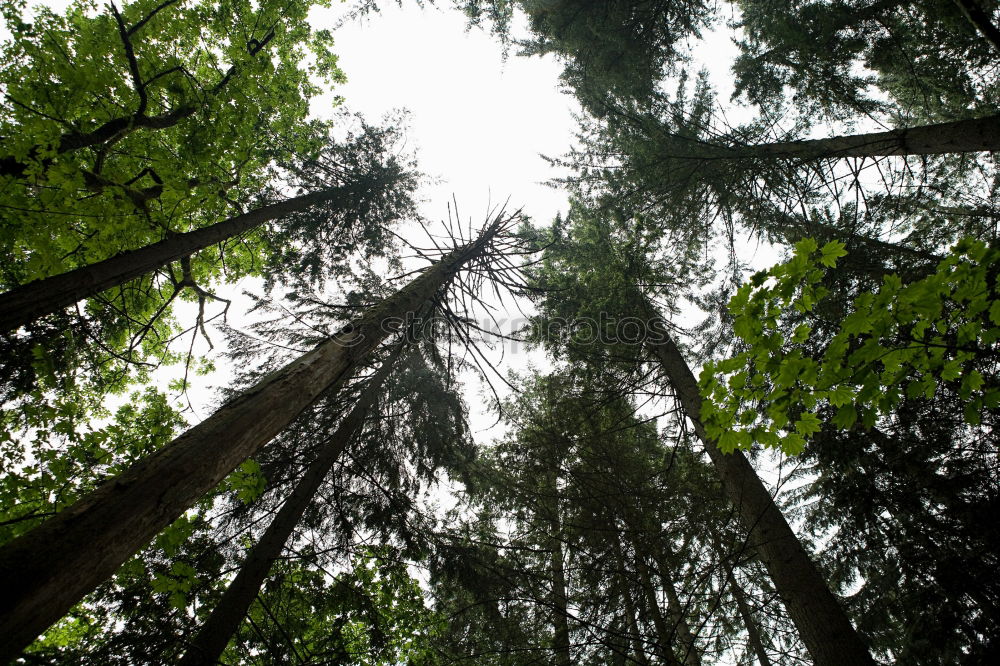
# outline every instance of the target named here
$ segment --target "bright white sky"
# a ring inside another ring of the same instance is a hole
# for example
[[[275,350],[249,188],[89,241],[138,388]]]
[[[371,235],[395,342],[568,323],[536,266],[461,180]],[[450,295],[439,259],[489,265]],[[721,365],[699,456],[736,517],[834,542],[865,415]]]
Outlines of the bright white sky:
[[[424,190],[423,214],[433,220],[446,216],[446,204],[454,193],[465,216],[482,221],[489,202],[501,203],[510,197],[512,207],[524,206],[527,213],[543,223],[568,206],[565,194],[541,184],[556,175],[538,153],[558,156],[567,150],[573,138],[575,100],[559,92],[557,80],[561,67],[551,59],[511,57],[504,62],[499,41],[480,30],[467,31],[465,16],[449,7],[421,9],[409,1],[403,9],[387,1],[383,10],[366,20],[349,22],[334,32],[335,50],[349,82],[334,91],[344,97],[347,107],[375,120],[391,110],[403,107],[411,112],[410,138],[417,148],[420,169],[442,182]],[[333,28],[345,10],[345,5],[313,11],[316,27]],[[324,115],[328,97],[314,102],[313,113]]]

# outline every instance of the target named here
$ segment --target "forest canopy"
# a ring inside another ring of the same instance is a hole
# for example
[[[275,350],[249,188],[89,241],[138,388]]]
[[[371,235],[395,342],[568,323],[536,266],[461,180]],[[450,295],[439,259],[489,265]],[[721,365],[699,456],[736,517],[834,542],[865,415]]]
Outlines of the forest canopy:
[[[405,4],[360,0],[331,21],[326,0],[75,0],[58,9],[0,2],[5,29],[0,68],[0,576],[0,664],[587,664],[750,665],[992,664],[1000,660],[1000,464],[993,429],[1000,414],[1000,175],[1000,4],[994,0],[586,0],[463,0],[416,3],[406,11],[445,17],[494,45],[498,60],[555,65],[560,91],[576,110],[573,141],[546,159],[565,204],[553,220],[537,217],[538,202],[512,191],[474,220],[453,200],[430,202],[448,218],[432,220],[423,201],[436,174],[423,174],[405,110],[377,118],[353,111],[337,35],[354,19],[373,25]],[[226,376],[207,414],[197,414],[190,396]],[[502,137],[525,129],[502,123],[480,129]],[[478,175],[481,164],[448,165]],[[386,58],[407,57],[380,43]]]

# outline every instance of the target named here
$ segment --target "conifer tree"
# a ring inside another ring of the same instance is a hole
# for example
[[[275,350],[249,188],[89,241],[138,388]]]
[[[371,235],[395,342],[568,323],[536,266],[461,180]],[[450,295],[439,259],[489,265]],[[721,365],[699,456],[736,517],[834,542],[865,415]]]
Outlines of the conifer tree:
[[[451,251],[420,276],[323,343],[222,407],[213,415],[148,458],[119,475],[39,527],[5,545],[0,553],[0,568],[8,575],[18,574],[19,588],[5,596],[2,616],[8,629],[1,654],[14,656],[80,598],[113,573],[122,562],[288,424],[322,392],[339,385],[349,377],[360,362],[413,313],[419,311],[469,263],[488,261],[492,241],[515,218],[501,214],[474,240]]]

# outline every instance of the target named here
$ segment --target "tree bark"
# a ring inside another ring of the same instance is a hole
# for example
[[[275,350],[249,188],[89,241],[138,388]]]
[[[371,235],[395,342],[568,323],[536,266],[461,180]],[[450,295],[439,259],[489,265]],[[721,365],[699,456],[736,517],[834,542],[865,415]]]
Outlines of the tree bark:
[[[13,330],[38,318],[146,274],[196,252],[255,228],[270,220],[345,196],[350,189],[346,187],[336,187],[300,196],[254,210],[197,230],[179,234],[135,250],[126,251],[104,260],[64,273],[25,284],[0,295],[0,331]]]
[[[237,466],[260,449],[325,391],[336,389],[377,345],[401,327],[407,315],[419,311],[468,261],[482,254],[503,225],[498,217],[476,241],[455,249],[413,281],[342,329],[337,335],[263,380],[151,456],[145,458],[38,527],[0,548],[0,577],[6,584],[0,603],[0,664],[12,659],[38,635],[114,572],[120,565],[227,476]]]
[[[178,662],[180,666],[212,665],[217,664],[230,639],[234,635],[257,595],[275,560],[279,557],[293,530],[312,501],[318,489],[337,460],[356,435],[377,398],[379,389],[393,366],[396,355],[383,362],[379,370],[367,383],[361,396],[311,464],[260,539],[248,554],[239,571],[191,643],[184,657]]]
[[[832,593],[750,464],[741,451],[724,454],[706,433],[700,421],[701,397],[697,381],[664,324],[648,301],[643,301],[647,321],[657,329],[648,343],[649,349],[656,358],[717,471],[725,494],[740,516],[752,547],[759,553],[804,643],[817,666],[874,666],[874,661],[837,599]]]
[[[722,146],[709,143],[696,143],[685,147],[683,153],[672,157],[699,159],[797,159],[806,160],[824,158],[899,156],[1000,151],[1000,114],[984,117],[880,132],[832,137],[820,139],[779,142],[745,146]]]

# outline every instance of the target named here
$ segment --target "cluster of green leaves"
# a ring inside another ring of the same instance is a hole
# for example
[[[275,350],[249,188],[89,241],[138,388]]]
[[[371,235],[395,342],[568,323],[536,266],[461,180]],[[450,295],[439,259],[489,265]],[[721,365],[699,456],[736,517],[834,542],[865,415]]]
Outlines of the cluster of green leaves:
[[[30,434],[26,439],[17,439],[18,430],[0,429],[0,463],[4,470],[0,482],[0,544],[26,531],[110,477],[169,442],[184,422],[165,395],[151,387],[132,394],[130,401],[112,413],[98,405],[93,405],[95,412],[90,412],[87,405],[78,404],[72,397],[27,406],[21,412],[20,427]],[[95,414],[108,422],[80,425]]]
[[[933,397],[941,381],[952,384],[965,402],[964,414],[967,424],[979,424],[982,410],[1000,407],[1000,387],[984,379],[983,366],[995,363],[992,348],[1000,337],[1000,292],[997,288],[1000,252],[977,240],[963,239],[929,276],[906,284],[896,275],[886,275],[878,291],[861,293],[818,359],[804,350],[813,329],[803,322],[788,331],[797,316],[807,316],[829,292],[819,282],[846,252],[841,242],[832,240],[821,248],[812,238],[797,243],[791,260],[754,275],[729,302],[734,332],[747,348],[729,359],[706,363],[699,380],[704,400],[702,419],[708,434],[717,440],[722,450],[747,449],[756,443],[794,454],[801,453],[809,437],[821,429],[823,407],[833,407],[832,423],[843,429],[874,426],[880,417],[898,408],[904,398]]]
[[[10,288],[87,265],[192,229],[211,225],[277,195],[292,161],[316,159],[328,140],[327,124],[307,120],[310,99],[328,85],[345,80],[331,48],[330,32],[313,30],[306,19],[314,1],[212,2],[193,0],[135,0],[120,7],[79,0],[60,13],[41,6],[29,14],[23,1],[3,2],[2,13],[12,35],[2,46],[0,133],[5,139],[0,164],[0,288]],[[49,354],[56,372],[79,372],[78,393],[123,390],[141,363],[175,362],[181,356],[167,347],[181,329],[171,312],[175,299],[202,299],[215,282],[260,274],[273,245],[259,231],[203,250],[180,263],[113,289],[77,308],[68,325],[46,326],[51,317],[2,338],[25,385],[30,382],[29,354]],[[72,345],[64,340],[72,330]]]
[[[5,4],[5,19],[15,28],[4,48],[5,66],[0,74],[7,100],[0,110],[7,178],[1,192],[6,223],[1,241],[8,255],[2,277],[5,284],[18,284],[66,270],[160,238],[164,231],[184,231],[231,214],[233,207],[275,182],[274,160],[299,152],[314,154],[326,138],[305,122],[309,98],[322,90],[316,83],[344,81],[331,50],[329,32],[312,32],[305,18],[312,2],[171,2],[140,0],[124,6],[118,16],[86,0],[72,4],[65,15],[43,8],[27,22],[14,2]],[[216,257],[200,266],[201,279],[221,270]],[[241,248],[233,247],[228,258],[231,271],[250,258],[238,259]],[[102,131],[118,123],[124,127],[106,137]]]

